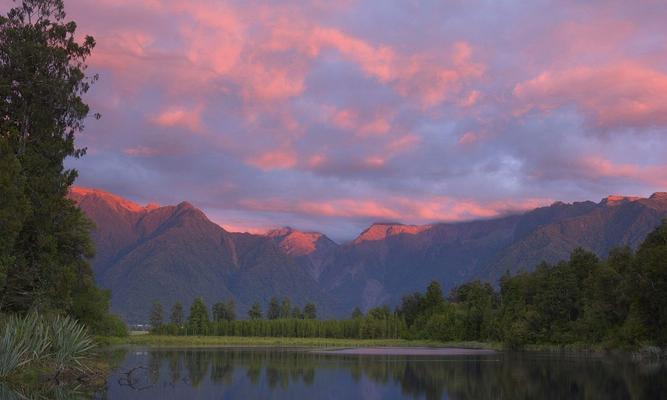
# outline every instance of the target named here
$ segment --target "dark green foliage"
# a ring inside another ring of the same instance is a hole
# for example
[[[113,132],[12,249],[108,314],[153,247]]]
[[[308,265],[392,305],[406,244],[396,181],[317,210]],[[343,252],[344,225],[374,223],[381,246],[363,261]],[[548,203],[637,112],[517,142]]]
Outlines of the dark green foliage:
[[[496,313],[499,303],[499,299],[492,286],[488,283],[484,283],[480,281],[474,281],[454,288],[450,296],[450,300],[457,305],[456,311],[458,315],[462,337],[472,340],[492,339],[496,339]]]
[[[188,327],[180,328],[171,324],[164,326],[155,333],[178,335],[196,335],[201,334],[223,336],[285,337],[316,338],[347,338],[370,339],[398,339],[405,330],[405,324],[402,318],[392,315],[385,319],[363,318],[344,320],[291,319],[282,319],[264,320],[260,319],[213,322],[209,322],[198,329],[192,329]]]
[[[311,303],[307,303],[304,308],[304,318],[307,319],[313,320],[317,318],[317,312],[315,304]]]
[[[363,316],[363,314],[359,307],[355,307],[355,308],[352,313],[351,316],[352,319],[356,319],[364,317]]]
[[[212,317],[213,321],[217,322],[222,321],[232,321],[236,319],[235,305],[234,301],[230,299],[227,303],[220,302],[215,304],[212,309]]]
[[[152,330],[156,330],[160,328],[164,323],[163,312],[163,307],[159,302],[155,301],[152,306],[149,318],[149,322]]]
[[[248,313],[248,317],[252,320],[257,320],[262,318],[262,313],[261,306],[259,302],[255,302],[249,310]]]
[[[85,149],[75,148],[75,135],[83,130],[83,122],[90,112],[82,98],[94,80],[85,75],[85,61],[96,44],[90,35],[78,43],[75,22],[67,22],[62,0],[24,0],[0,19],[0,192],[2,196],[0,203],[0,312],[25,313],[32,310],[70,314],[90,326],[94,333],[116,329],[118,320],[108,315],[109,295],[96,289],[89,261],[94,252],[90,234],[92,224],[66,195],[77,176],[77,171],[64,169],[64,159],[84,155]]]
[[[284,298],[281,303],[280,310],[280,318],[290,318],[292,310],[291,305],[289,298]]]
[[[649,339],[654,341],[661,345],[667,344],[667,218],[658,229],[650,233],[637,252],[635,272],[636,276],[636,295],[634,299],[637,315],[644,322],[645,332]]]
[[[304,317],[304,315],[300,308],[298,306],[294,306],[291,313],[291,318],[296,319],[303,319]]]
[[[268,306],[267,315],[267,319],[272,320],[280,318],[281,314],[281,308],[279,302],[277,298],[273,297],[270,301]]]
[[[390,310],[389,306],[385,305],[382,306],[374,307],[367,312],[367,317],[373,319],[384,319],[389,318],[392,314],[391,310]]]
[[[180,302],[176,302],[172,307],[170,317],[170,324],[172,324],[178,326],[182,326],[184,321],[184,313],[182,304]]]
[[[106,314],[99,320],[93,323],[88,323],[87,326],[94,332],[98,335],[104,336],[125,337],[129,334],[127,326],[118,316],[111,314]]]
[[[188,318],[187,329],[190,333],[195,334],[206,334],[209,324],[209,320],[208,311],[206,306],[202,298],[195,299],[190,308],[190,312]]]

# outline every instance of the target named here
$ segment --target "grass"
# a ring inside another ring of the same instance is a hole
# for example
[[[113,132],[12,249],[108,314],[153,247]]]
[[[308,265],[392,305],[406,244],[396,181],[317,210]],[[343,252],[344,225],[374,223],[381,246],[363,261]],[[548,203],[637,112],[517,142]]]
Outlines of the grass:
[[[98,338],[98,342],[107,345],[118,345],[125,344],[161,347],[204,347],[227,346],[249,347],[256,346],[299,347],[386,347],[390,346],[401,347],[450,347],[499,350],[503,347],[497,343],[471,342],[443,342],[420,340],[390,339],[350,339],[316,338],[263,337],[213,336],[173,336],[149,334],[145,335],[135,335],[124,338]]]

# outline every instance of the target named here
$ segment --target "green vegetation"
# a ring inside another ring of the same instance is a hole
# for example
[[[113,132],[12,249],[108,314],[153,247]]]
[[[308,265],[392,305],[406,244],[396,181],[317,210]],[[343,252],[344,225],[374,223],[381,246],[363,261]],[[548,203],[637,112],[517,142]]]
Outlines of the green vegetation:
[[[398,339],[403,335],[406,327],[402,318],[392,313],[387,306],[370,310],[367,317],[352,318],[347,320],[317,320],[316,306],[312,303],[306,304],[302,313],[298,307],[292,307],[290,301],[286,298],[281,301],[273,297],[269,303],[266,321],[261,318],[261,306],[256,302],[249,312],[250,320],[235,320],[234,302],[218,303],[213,307],[213,321],[209,320],[207,307],[201,298],[197,298],[191,306],[187,324],[170,323],[170,324],[154,323],[153,318],[161,306],[155,302],[151,316],[151,332],[157,334],[193,336],[199,335],[262,337],[327,338],[370,339]]]
[[[667,329],[667,220],[649,235],[636,254],[628,248],[614,250],[607,260],[600,260],[592,253],[579,249],[574,250],[569,260],[553,266],[543,263],[534,271],[505,276],[500,280],[500,292],[488,283],[473,281],[454,288],[446,298],[438,282],[432,282],[423,293],[417,292],[404,297],[400,305],[393,311],[386,305],[370,309],[365,315],[357,308],[348,320],[316,320],[316,308],[311,302],[305,306],[303,312],[291,306],[289,299],[272,298],[268,304],[267,319],[261,319],[261,306],[256,302],[249,312],[250,320],[235,321],[235,313],[228,302],[214,306],[213,321],[209,321],[207,308],[202,299],[194,301],[187,325],[172,323],[154,328],[152,333],[159,335],[192,336],[201,335],[235,337],[314,339],[397,339],[424,341],[431,343],[472,342],[503,343],[510,348],[550,349],[554,346],[576,350],[615,347],[637,348],[647,344],[665,345]],[[155,340],[151,337],[139,340]]]
[[[462,285],[452,290],[447,302],[443,300],[436,282],[431,284],[425,295],[418,293],[405,297],[397,312],[404,317],[408,326],[406,338],[441,340],[501,341],[512,348],[528,345],[553,344],[559,345],[596,344],[606,347],[638,347],[649,342],[663,347],[667,340],[667,220],[649,235],[636,253],[628,248],[613,250],[607,260],[600,260],[592,253],[579,249],[574,250],[569,260],[554,265],[542,264],[532,272],[525,272],[514,276],[506,275],[500,280],[500,292],[495,291],[491,285],[477,281]]]
[[[46,365],[55,372],[54,379],[69,369],[80,370],[84,368],[84,361],[89,358],[94,347],[93,341],[82,324],[71,318],[58,316],[49,319],[35,313],[20,317],[12,316],[2,323],[0,330],[0,380],[4,380],[19,372],[19,368],[33,364],[42,366]]]
[[[389,346],[408,347],[426,346],[431,347],[449,347],[483,349],[493,349],[500,350],[503,346],[498,343],[466,342],[440,342],[428,340],[384,339],[356,339],[322,338],[276,337],[214,336],[183,336],[150,334],[131,336],[124,338],[107,338],[106,342],[110,345],[119,345],[123,344],[142,345],[165,347],[180,347],[233,346],[246,347],[261,346],[294,347],[329,347],[333,348],[356,347],[385,347]]]

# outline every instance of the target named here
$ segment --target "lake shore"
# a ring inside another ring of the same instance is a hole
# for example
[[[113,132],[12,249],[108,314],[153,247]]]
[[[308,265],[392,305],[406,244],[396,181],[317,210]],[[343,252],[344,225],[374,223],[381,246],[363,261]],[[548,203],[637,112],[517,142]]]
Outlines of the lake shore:
[[[383,347],[406,348],[419,348],[474,349],[500,351],[507,351],[506,346],[499,342],[477,342],[473,341],[461,342],[442,342],[426,340],[386,339],[351,339],[317,338],[273,337],[208,336],[179,336],[144,334],[138,335],[134,334],[124,338],[114,337],[98,337],[97,341],[102,346],[129,345],[137,345],[153,347],[306,347],[335,349],[352,348],[372,348]],[[667,359],[667,351],[653,346],[644,346],[637,348],[615,348],[600,344],[575,343],[577,344],[528,344],[518,351],[526,352],[559,353],[583,356],[610,356],[629,357],[636,360],[659,359]]]
[[[250,347],[258,346],[271,347],[305,347],[328,348],[389,347],[418,347],[502,350],[502,343],[474,342],[442,342],[423,340],[389,339],[346,339],[324,338],[258,337],[216,336],[176,336],[147,334],[145,335],[133,335],[123,338],[98,337],[98,342],[102,345],[124,345],[122,344],[162,347]]]

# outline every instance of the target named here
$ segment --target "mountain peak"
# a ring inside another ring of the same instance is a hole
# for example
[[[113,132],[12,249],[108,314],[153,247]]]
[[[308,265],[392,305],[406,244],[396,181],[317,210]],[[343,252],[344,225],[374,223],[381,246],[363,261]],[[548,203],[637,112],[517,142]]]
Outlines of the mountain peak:
[[[387,222],[378,222],[380,223],[375,223],[361,233],[353,242],[355,245],[365,241],[373,241],[382,240],[390,236],[393,236],[401,234],[409,234],[414,235],[430,229],[432,225],[407,225],[399,223]]]
[[[195,207],[190,203],[186,201],[183,201],[177,205],[177,209],[181,210],[186,209],[195,209]]]
[[[635,201],[641,199],[641,197],[631,196],[614,195],[610,195],[603,199],[600,203],[600,204],[604,205],[613,206]]]
[[[667,192],[656,192],[649,197],[649,199],[654,200],[666,200],[667,202]]]
[[[266,236],[277,240],[280,247],[288,254],[292,256],[297,256],[308,255],[314,252],[322,245],[327,246],[335,243],[323,234],[318,232],[305,232],[294,229],[287,226],[272,230],[266,233]]]
[[[287,236],[297,231],[293,229],[294,228],[287,226],[282,227],[278,228],[268,231],[265,236],[277,238],[278,237],[282,237]]]
[[[116,208],[120,208],[132,212],[140,212],[159,208],[159,206],[155,204],[151,204],[145,207],[121,197],[103,190],[74,186],[69,189],[69,198],[70,198],[78,203],[85,199],[95,199],[100,200]]]

